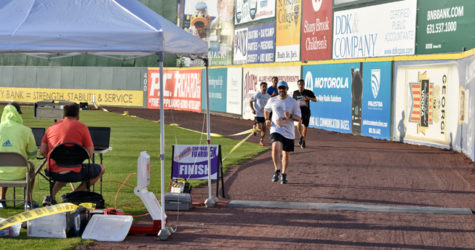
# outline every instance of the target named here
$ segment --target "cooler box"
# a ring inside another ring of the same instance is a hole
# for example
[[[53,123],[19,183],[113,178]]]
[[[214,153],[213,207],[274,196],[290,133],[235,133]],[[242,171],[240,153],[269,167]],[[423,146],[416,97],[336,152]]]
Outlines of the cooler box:
[[[76,212],[64,212],[62,213],[56,214],[38,218],[27,222],[27,233],[28,237],[34,237],[57,238],[67,238],[67,236],[78,236],[80,232],[81,228],[81,219],[77,216],[81,216]]]
[[[165,210],[169,210],[174,211],[178,210],[182,211],[186,211],[191,209],[192,205],[192,197],[190,193],[172,193],[170,192],[165,194]]]

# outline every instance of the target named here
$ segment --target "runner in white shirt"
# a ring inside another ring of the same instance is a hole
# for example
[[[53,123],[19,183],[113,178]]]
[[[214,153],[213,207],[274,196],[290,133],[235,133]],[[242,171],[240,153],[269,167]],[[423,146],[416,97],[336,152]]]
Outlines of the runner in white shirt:
[[[250,106],[252,110],[252,113],[255,115],[254,124],[253,128],[261,131],[259,144],[264,147],[264,140],[266,133],[265,121],[264,116],[264,107],[267,103],[270,98],[271,98],[269,94],[266,92],[267,88],[267,83],[265,82],[261,82],[260,85],[260,92],[258,92],[252,96],[250,102]],[[253,135],[257,135],[256,131]]]
[[[272,155],[275,171],[271,181],[276,182],[279,180],[280,175],[282,175],[281,180],[282,185],[287,183],[287,169],[290,159],[290,152],[294,151],[295,128],[293,121],[300,121],[301,111],[297,101],[291,97],[287,95],[288,87],[287,83],[284,81],[279,81],[277,87],[279,95],[271,98],[269,100],[264,108],[264,114],[266,121],[266,126],[271,127],[270,129],[272,146]],[[272,112],[272,118],[269,118],[270,112]],[[281,156],[281,151],[282,153],[282,159]]]

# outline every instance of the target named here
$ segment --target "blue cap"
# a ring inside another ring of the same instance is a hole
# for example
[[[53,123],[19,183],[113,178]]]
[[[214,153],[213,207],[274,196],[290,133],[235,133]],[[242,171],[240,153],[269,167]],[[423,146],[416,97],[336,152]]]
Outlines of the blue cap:
[[[201,1],[196,3],[195,8],[196,10],[200,10],[202,11],[207,9],[207,6],[205,2]]]
[[[277,88],[281,87],[282,86],[283,86],[287,88],[288,88],[287,82],[283,81],[279,81],[277,85]]]

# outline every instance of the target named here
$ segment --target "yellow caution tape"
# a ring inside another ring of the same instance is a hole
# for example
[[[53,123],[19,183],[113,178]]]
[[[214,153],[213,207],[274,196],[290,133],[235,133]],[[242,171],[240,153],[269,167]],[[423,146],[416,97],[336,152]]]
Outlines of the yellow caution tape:
[[[254,129],[252,128],[241,132],[229,135],[227,136],[238,136],[261,131],[260,129]],[[197,133],[204,134],[206,135],[207,133],[194,130],[181,127],[177,124],[175,123],[171,123],[170,126],[175,126],[181,128],[181,129]],[[211,136],[218,137],[224,137],[223,135],[215,133],[210,133]]]
[[[84,207],[88,209],[94,209],[96,204],[90,203],[82,203],[78,205],[71,203],[62,203],[55,205],[38,208],[15,215],[1,222],[0,223],[0,230],[4,229],[16,224],[35,219],[60,213],[73,211],[77,209],[79,206]]]
[[[175,126],[180,128],[181,129],[188,131],[202,134],[207,135],[207,133],[194,130],[181,127],[177,124],[176,123],[172,123],[168,125],[173,126]],[[210,136],[217,137],[223,137],[223,135],[215,133],[210,133]]]
[[[253,135],[252,131],[250,134],[234,146],[230,151],[223,159],[222,161],[223,161],[233,152],[247,140]]]
[[[248,134],[245,138],[238,142],[222,160],[223,161],[233,152],[238,148],[246,141],[255,133],[260,132],[261,130],[256,128],[252,128],[241,132],[230,135],[228,136],[238,136]],[[181,129],[197,133],[206,134],[206,133],[181,127],[177,124],[175,123],[171,123],[170,126],[175,126],[181,128]],[[222,135],[214,133],[210,133],[211,136],[218,137],[225,137]]]
[[[236,133],[229,136],[238,136],[250,133],[258,132],[257,131],[256,129],[248,129],[250,130],[246,130],[238,133]]]

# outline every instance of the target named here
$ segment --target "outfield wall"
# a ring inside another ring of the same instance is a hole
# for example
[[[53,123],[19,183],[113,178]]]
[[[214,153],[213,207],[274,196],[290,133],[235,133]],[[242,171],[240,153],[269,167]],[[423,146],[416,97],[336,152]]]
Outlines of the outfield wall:
[[[319,100],[310,104],[311,113],[310,127],[339,132],[407,143],[445,148],[462,152],[471,159],[475,160],[475,97],[470,93],[475,93],[475,50],[462,53],[439,55],[392,57],[365,59],[332,60],[309,63],[292,63],[258,64],[213,68],[209,69],[210,89],[210,111],[239,115],[244,119],[253,119],[249,104],[250,97],[257,91],[261,81],[271,82],[272,75],[289,82],[289,95],[297,88],[296,81],[301,78],[305,80],[307,88],[313,90]],[[202,69],[201,86],[198,90],[201,94],[201,111],[206,108],[205,70]],[[156,67],[148,70],[155,71]]]
[[[475,96],[475,49],[463,53],[434,55],[332,60],[303,63],[297,62],[210,67],[209,72],[209,86],[210,110],[219,113],[237,115],[245,119],[253,119],[249,104],[250,98],[257,91],[260,82],[265,81],[270,84],[272,75],[289,82],[289,95],[297,88],[296,81],[301,78],[305,80],[307,88],[313,90],[317,97],[318,102],[311,102],[311,112],[310,127],[388,140],[446,148],[462,152],[473,160],[475,159]],[[49,99],[92,102],[93,96],[99,105],[113,105],[159,109],[159,68],[105,68],[83,67],[15,67],[5,66],[0,68],[0,101],[14,101],[30,103]],[[164,68],[164,104],[166,109],[200,112],[206,108],[205,68]]]
[[[39,101],[52,99],[78,102],[87,102],[92,103],[94,98],[97,104],[103,105],[122,106],[143,107],[147,96],[143,94],[147,83],[147,68],[103,67],[73,67],[9,66],[0,66],[0,101],[16,101],[26,103],[33,103]]]

